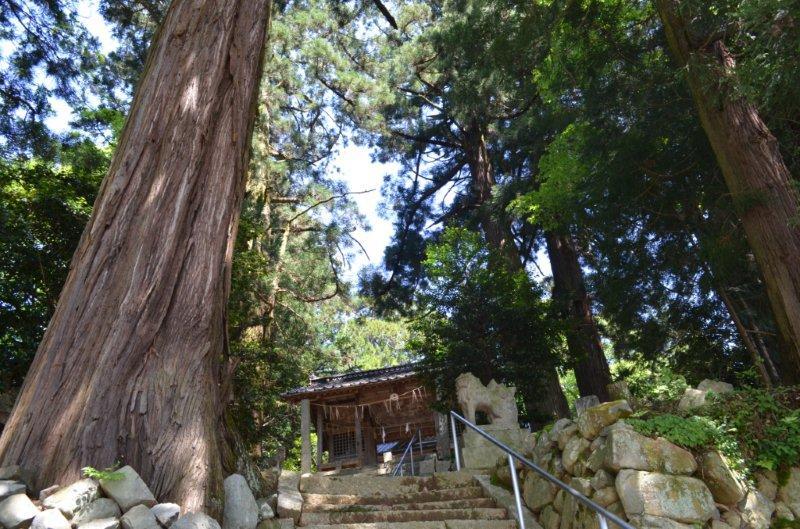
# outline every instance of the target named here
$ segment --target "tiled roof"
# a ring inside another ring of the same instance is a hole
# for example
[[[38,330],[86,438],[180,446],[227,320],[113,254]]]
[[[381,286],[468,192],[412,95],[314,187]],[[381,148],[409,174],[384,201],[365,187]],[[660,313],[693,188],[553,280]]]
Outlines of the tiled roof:
[[[288,400],[295,400],[302,395],[310,395],[338,389],[342,389],[398,380],[413,377],[416,373],[417,363],[409,363],[401,365],[377,369],[351,372],[319,377],[311,377],[309,385],[292,389],[282,394],[281,397]]]

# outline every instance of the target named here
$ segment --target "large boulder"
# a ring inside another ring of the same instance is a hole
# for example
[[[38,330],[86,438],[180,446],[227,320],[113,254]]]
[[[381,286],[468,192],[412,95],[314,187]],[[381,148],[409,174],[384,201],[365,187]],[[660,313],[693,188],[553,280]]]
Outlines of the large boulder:
[[[188,513],[178,518],[172,525],[170,529],[221,529],[217,521],[203,513]]]
[[[714,380],[709,379],[705,379],[698,384],[697,389],[702,391],[711,392],[716,394],[720,394],[729,393],[734,391],[734,387],[730,383]]]
[[[562,454],[562,463],[565,470],[571,474],[575,474],[574,469],[575,465],[584,455],[589,449],[590,445],[589,441],[579,436],[574,436],[566,444]]]
[[[718,514],[713,497],[707,486],[697,478],[669,475],[625,469],[620,471],[616,479],[616,489],[628,517],[648,515],[667,518],[684,523],[704,523]]]
[[[614,485],[614,477],[608,472],[600,468],[595,474],[590,481],[592,487],[595,491]]]
[[[41,505],[45,508],[57,508],[70,520],[76,512],[82,509],[99,497],[99,485],[97,481],[91,478],[87,478],[60,489],[43,500]]]
[[[274,509],[271,504],[269,498],[263,498],[256,500],[258,507],[258,516],[259,522],[268,519],[274,518],[275,516]]]
[[[756,488],[765,496],[772,501],[777,500],[778,488],[777,480],[778,482],[777,472],[764,470],[758,472],[755,474]]]
[[[32,521],[39,513],[39,511],[29,498],[24,494],[14,494],[0,502],[0,525],[6,529],[21,529],[29,527]]]
[[[678,410],[686,412],[696,409],[705,405],[706,393],[708,392],[692,388],[686,388],[682,397],[678,405]]]
[[[17,480],[21,479],[21,468],[17,465],[11,465],[9,466],[0,467],[0,480]]]
[[[787,505],[787,506],[794,514],[795,518],[800,518],[800,468],[795,467],[790,469],[788,478],[784,484],[779,488],[777,496],[780,501]]]
[[[149,508],[156,504],[156,499],[150,490],[135,470],[129,466],[125,466],[115,472],[121,479],[104,479],[100,480],[100,485],[104,493],[118,503],[123,511],[127,511],[138,505],[143,505]]]
[[[87,505],[76,511],[72,519],[72,523],[77,525],[97,519],[112,518],[118,518],[122,514],[118,505],[114,500],[107,498],[98,498]]]
[[[31,529],[71,529],[71,524],[58,509],[48,509],[37,514],[32,521],[31,525]]]
[[[600,405],[600,399],[595,395],[590,395],[578,398],[575,402],[576,415],[579,415],[589,408],[595,407]]]
[[[544,434],[548,435],[550,440],[554,442],[558,441],[558,437],[562,431],[574,425],[573,421],[567,418],[561,418],[556,420],[552,427],[550,428],[549,432],[545,432]]]
[[[141,504],[136,505],[125,513],[120,520],[121,525],[123,529],[160,529],[158,522],[148,506]]]
[[[737,504],[745,497],[746,489],[740,477],[736,472],[732,470],[726,458],[716,451],[709,451],[704,454],[701,460],[701,471],[703,479],[711,491],[716,502],[727,505]]]
[[[633,516],[629,518],[630,523],[639,529],[696,529],[696,526],[682,523],[667,518],[647,515],[641,516]]]
[[[539,521],[543,529],[558,529],[560,525],[560,514],[554,509],[552,505],[548,505],[548,506],[544,508],[539,516]]]
[[[775,503],[756,490],[750,490],[744,500],[739,504],[739,508],[743,522],[747,525],[749,529],[768,529],[770,526],[770,521],[775,508]]]
[[[12,495],[25,493],[26,489],[26,485],[23,483],[11,480],[2,480],[0,483],[0,500],[1,500]]]
[[[564,428],[560,429],[555,435],[555,439],[560,450],[564,450],[564,449],[569,441],[578,435],[578,427],[574,423],[570,423],[569,425]],[[553,439],[553,435],[551,433],[551,439]]]
[[[174,503],[159,503],[152,507],[151,511],[161,526],[168,529],[180,515],[180,506]]]
[[[553,502],[557,491],[557,487],[534,472],[531,471],[526,473],[522,489],[522,497],[529,509],[535,513],[539,512],[547,505]]]
[[[627,401],[620,400],[605,403],[584,410],[577,414],[577,425],[581,435],[586,439],[592,440],[598,436],[603,429],[620,419],[631,415],[633,411]]]
[[[697,468],[697,464],[692,454],[662,438],[654,440],[640,434],[630,429],[619,428],[610,431],[604,449],[604,466],[609,470],[616,472],[622,469],[627,469],[690,475],[694,473]]]
[[[225,529],[255,529],[259,519],[258,517],[259,511],[255,498],[244,477],[238,474],[233,474],[225,479],[223,483],[225,498],[222,527]]]
[[[283,471],[280,475],[278,486],[278,499],[277,510],[279,518],[292,518],[297,524],[301,514],[303,502],[303,497],[299,491],[300,479],[300,473],[289,471]]]
[[[98,519],[83,523],[78,525],[76,529],[119,529],[120,525],[119,519],[115,518],[105,518],[103,519]]]
[[[596,491],[592,496],[593,501],[604,507],[606,507],[618,501],[619,501],[619,497],[614,486],[607,486],[609,487],[602,488]]]

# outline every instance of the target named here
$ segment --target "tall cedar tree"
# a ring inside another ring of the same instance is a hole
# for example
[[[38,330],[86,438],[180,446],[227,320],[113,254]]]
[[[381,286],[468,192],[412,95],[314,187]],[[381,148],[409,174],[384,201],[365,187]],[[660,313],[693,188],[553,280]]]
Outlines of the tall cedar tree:
[[[136,467],[158,498],[178,502],[187,511],[203,509],[217,515],[224,467],[232,461],[222,420],[229,393],[230,374],[224,361],[226,354],[225,322],[232,253],[243,192],[270,5],[266,1],[174,0],[149,55],[120,143],[78,248],[58,304],[0,442],[1,464],[19,464],[31,471],[34,489],[79,478],[81,466],[108,466],[121,459]]]
[[[672,50],[681,65],[686,67],[686,76],[704,129],[713,149],[730,193],[739,212],[746,235],[763,275],[778,328],[790,351],[790,360],[796,368],[800,365],[800,226],[798,222],[800,196],[775,138],[752,103],[736,91],[736,62],[725,42],[725,31],[708,33],[697,27],[704,17],[696,12],[690,23],[688,2],[676,0],[657,0],[656,4]]]

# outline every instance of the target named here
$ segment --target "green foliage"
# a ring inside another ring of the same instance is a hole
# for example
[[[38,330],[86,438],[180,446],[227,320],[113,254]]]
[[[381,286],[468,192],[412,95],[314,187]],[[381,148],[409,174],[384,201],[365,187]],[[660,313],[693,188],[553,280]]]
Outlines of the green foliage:
[[[371,369],[402,364],[413,360],[413,355],[408,349],[408,344],[412,339],[412,330],[408,321],[401,319],[394,320],[376,317],[368,314],[357,314],[352,317],[348,317],[335,331],[331,346],[342,363],[348,368]]]
[[[753,466],[778,471],[800,464],[800,387],[790,386],[771,391],[753,388],[742,389],[730,394],[715,396],[713,403],[704,409],[704,413],[732,431],[739,442],[746,460]]]
[[[686,418],[670,414],[664,414],[645,419],[626,419],[639,433],[653,437],[660,436],[679,446],[691,449],[715,447],[718,438],[723,434],[719,426],[706,417],[700,417],[694,416]]]
[[[293,439],[289,450],[287,450],[286,458],[283,463],[283,470],[300,471],[301,467],[302,441],[301,436],[297,435]],[[315,432],[311,432],[310,435],[311,453],[312,467],[316,467],[317,455],[317,436]]]
[[[771,529],[800,529],[800,520],[796,519],[795,520],[791,520],[784,518],[777,518],[771,522]]]
[[[92,478],[97,480],[114,481],[118,481],[124,479],[125,475],[122,473],[116,470],[117,466],[114,466],[101,470],[96,469],[90,466],[88,466],[81,469],[83,475],[88,478]]]
[[[621,360],[614,363],[611,367],[613,378],[626,381],[631,392],[637,399],[650,406],[668,403],[674,404],[683,396],[685,389],[689,387],[684,376],[678,374],[669,366],[662,362],[650,363],[642,359],[634,360]]]
[[[626,419],[636,430],[645,435],[663,437],[675,444],[699,452],[705,449],[716,449],[723,453],[734,467],[748,474],[760,469],[776,470],[780,476],[787,469],[800,464],[800,389],[796,387],[787,387],[772,392],[759,389],[748,388],[721,395],[709,395],[710,403],[698,410],[694,410],[690,416],[681,416],[671,413],[653,413],[643,418]]]
[[[19,387],[53,312],[73,254],[90,214],[95,195],[110,158],[110,150],[97,148],[89,143],[79,143],[62,155],[64,163],[59,165],[39,160],[11,162],[0,161],[0,363],[0,392]]]
[[[428,287],[420,298],[422,316],[414,322],[419,336],[410,344],[429,368],[422,370],[442,393],[443,407],[453,407],[453,380],[462,372],[471,372],[487,384],[492,377],[499,382],[517,386],[525,411],[524,416],[531,421],[540,420],[531,411],[544,390],[539,375],[556,364],[554,353],[558,338],[548,314],[549,304],[541,298],[541,292],[533,289],[522,271],[512,272],[497,262],[502,258],[486,248],[479,234],[462,228],[447,228],[436,243],[429,246],[425,266],[428,278]]]

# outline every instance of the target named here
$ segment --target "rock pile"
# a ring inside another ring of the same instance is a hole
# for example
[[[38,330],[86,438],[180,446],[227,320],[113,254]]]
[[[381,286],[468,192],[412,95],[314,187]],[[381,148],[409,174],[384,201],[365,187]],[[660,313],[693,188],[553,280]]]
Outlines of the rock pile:
[[[605,508],[642,529],[687,529],[702,527],[713,529],[768,529],[773,519],[800,520],[800,468],[793,469],[787,482],[780,486],[774,472],[759,473],[757,486],[747,482],[731,468],[724,456],[714,450],[696,455],[661,438],[654,439],[637,433],[624,419],[633,413],[626,400],[618,400],[579,410],[575,421],[564,419],[557,421],[550,431],[536,434],[528,451],[532,461]],[[544,529],[595,529],[599,527],[595,514],[566,493],[526,468],[520,476],[524,501],[530,510],[537,514]],[[510,486],[510,472],[504,459],[498,462],[494,472],[495,479]],[[693,391],[718,391],[721,387],[707,388]]]
[[[9,529],[254,529],[269,529],[273,526],[275,498],[259,500],[255,499],[244,477],[235,473],[224,481],[225,503],[222,525],[204,513],[181,513],[181,507],[173,503],[158,503],[152,492],[133,468],[126,466],[115,472],[114,479],[83,479],[65,487],[53,486],[41,491],[38,499],[31,499],[28,495],[29,490],[18,466],[0,467],[0,528]]]

